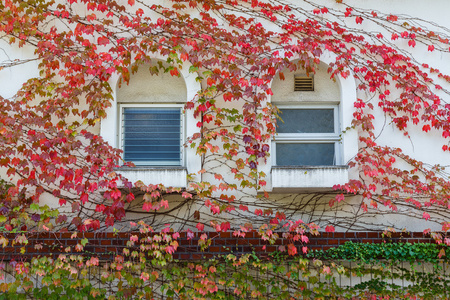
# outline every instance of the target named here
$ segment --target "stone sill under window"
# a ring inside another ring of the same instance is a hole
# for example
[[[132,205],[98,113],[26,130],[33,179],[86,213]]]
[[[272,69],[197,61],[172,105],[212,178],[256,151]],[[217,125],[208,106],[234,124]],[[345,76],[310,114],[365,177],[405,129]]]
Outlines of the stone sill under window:
[[[126,177],[130,181],[134,183],[140,180],[146,185],[151,184],[162,184],[168,187],[179,187],[183,188],[187,187],[187,171],[186,167],[172,166],[160,166],[162,167],[154,166],[139,166],[137,167],[121,167],[116,169],[116,172]]]
[[[314,189],[315,190],[331,190],[334,185],[339,184],[344,184],[348,182],[348,165],[339,165],[337,166],[273,166],[271,170],[272,182],[272,190],[275,192],[286,192],[298,190]]]

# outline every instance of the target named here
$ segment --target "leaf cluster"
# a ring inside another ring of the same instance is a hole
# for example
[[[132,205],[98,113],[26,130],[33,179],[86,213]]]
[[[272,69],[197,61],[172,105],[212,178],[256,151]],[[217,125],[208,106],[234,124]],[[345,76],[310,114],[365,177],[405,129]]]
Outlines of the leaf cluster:
[[[442,251],[448,250],[448,246],[444,246],[431,243],[394,243],[390,242],[376,243],[358,243],[349,241],[344,244],[337,247],[326,250],[312,250],[308,252],[306,256],[310,258],[329,260],[341,260],[365,262],[370,262],[382,260],[389,260],[393,262],[414,262],[418,261],[429,262],[446,261],[450,260],[449,256],[442,256]]]

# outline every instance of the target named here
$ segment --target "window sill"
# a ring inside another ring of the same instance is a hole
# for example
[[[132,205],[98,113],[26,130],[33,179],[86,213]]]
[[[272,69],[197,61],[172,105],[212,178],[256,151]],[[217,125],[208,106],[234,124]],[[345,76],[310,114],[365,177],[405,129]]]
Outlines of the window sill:
[[[149,167],[145,166],[140,166],[138,167],[123,167],[116,169],[117,173],[121,174],[133,183],[134,183],[140,180],[146,185],[151,184],[162,184],[168,187],[179,187],[183,188],[187,187],[187,169],[184,167],[172,166],[164,166],[160,167],[154,166]]]
[[[273,166],[271,171],[272,181],[272,189],[274,192],[278,191],[287,192],[298,190],[312,189],[323,190],[330,190],[334,185],[347,183],[349,178],[348,173],[348,165],[338,166]]]

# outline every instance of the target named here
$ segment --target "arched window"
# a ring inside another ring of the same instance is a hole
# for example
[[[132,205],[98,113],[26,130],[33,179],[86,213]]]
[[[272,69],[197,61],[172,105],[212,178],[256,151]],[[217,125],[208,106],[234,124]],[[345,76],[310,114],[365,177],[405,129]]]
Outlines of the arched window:
[[[187,93],[185,81],[182,77],[174,77],[167,73],[161,73],[152,77],[149,73],[147,68],[141,67],[137,73],[132,75],[130,84],[121,86],[117,92],[117,101],[119,112],[119,141],[118,146],[124,151],[123,160],[132,162],[137,166],[183,166],[185,161],[183,146],[185,139],[185,120],[183,112],[183,107],[187,100]]]
[[[192,111],[184,111],[184,106],[186,102],[194,98],[200,87],[195,80],[195,74],[181,72],[181,77],[172,76],[168,73],[161,72],[156,75],[151,75],[147,66],[140,66],[138,73],[132,74],[129,85],[116,86],[114,104],[107,112],[107,118],[101,123],[101,134],[111,144],[123,150],[123,159],[134,163],[136,168],[120,168],[119,172],[132,181],[142,180],[147,184],[157,184],[161,183],[169,186],[186,187],[186,173],[196,173],[200,167],[200,159],[190,147],[184,147],[186,140],[198,130],[195,125],[199,121],[194,118]]]
[[[315,73],[307,75],[301,70],[294,72],[284,71],[285,81],[275,77],[271,88],[273,92],[271,102],[279,108],[283,122],[278,121],[277,135],[272,140],[271,154],[272,158],[271,173],[272,189],[309,188],[330,188],[335,184],[341,184],[347,182],[349,178],[347,163],[357,153],[357,143],[356,132],[352,132],[342,135],[342,130],[350,126],[353,112],[352,106],[356,96],[353,79],[332,81],[327,71],[328,67],[325,63],[321,63]]]

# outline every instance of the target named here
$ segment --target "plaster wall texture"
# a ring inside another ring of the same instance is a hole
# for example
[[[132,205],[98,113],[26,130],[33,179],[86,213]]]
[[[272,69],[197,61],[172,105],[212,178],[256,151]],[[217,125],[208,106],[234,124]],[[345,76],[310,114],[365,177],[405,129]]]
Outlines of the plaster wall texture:
[[[22,60],[31,59],[31,62],[15,66],[11,68],[6,68],[0,69],[0,97],[9,98],[13,97],[26,81],[29,79],[39,76],[38,67],[38,60],[32,60],[34,57],[34,47],[26,46],[20,48],[15,45],[10,45],[0,39],[0,49],[5,50],[0,52],[0,62],[5,64],[14,62],[16,60]]]
[[[374,111],[375,119],[380,121],[375,123],[376,128],[375,132],[377,137],[377,142],[382,145],[387,145],[401,148],[403,152],[417,159],[429,164],[437,164],[450,166],[450,160],[448,153],[444,153],[441,149],[442,145],[445,144],[440,134],[434,130],[426,133],[421,130],[424,124],[420,122],[417,126],[412,126],[407,135],[400,132],[391,125],[392,119],[384,116],[382,111],[379,109]],[[449,28],[450,22],[447,13],[450,8],[450,2],[441,0],[431,2],[399,0],[400,1],[390,1],[386,0],[378,1],[357,1],[353,0],[348,2],[349,4],[369,9],[406,17],[411,16],[420,18],[432,22],[425,25],[427,29],[439,31],[442,31],[442,27]],[[450,74],[450,57],[449,53],[444,53],[438,54],[429,52],[426,45],[419,43],[413,48],[407,46],[407,41],[403,41],[394,42],[407,48],[410,53],[417,57],[420,63],[426,63],[437,68],[445,74]],[[443,103],[450,103],[450,95],[432,88],[433,92],[442,97]],[[432,75],[431,76],[437,84],[446,85],[445,81]],[[393,97],[400,95],[392,85],[390,88]],[[357,96],[363,99],[368,97],[366,93],[359,92]],[[373,29],[370,23],[366,25],[363,20],[363,25],[367,26],[367,30]],[[383,34],[388,38],[392,35],[384,30]],[[442,26],[440,29],[437,25]]]
[[[150,75],[147,66],[142,66],[137,73],[132,75],[132,82],[129,84],[124,84],[119,88],[117,90],[117,103],[186,103],[187,97],[187,93],[185,81],[182,77],[174,77],[167,73],[160,72],[158,75]]]
[[[299,187],[306,188],[329,189],[337,184],[344,184],[348,182],[348,171],[346,167],[310,167],[307,166],[303,167],[287,167],[279,168],[273,167],[271,172],[273,191],[279,191],[285,189],[294,189]]]
[[[281,80],[277,75],[272,83],[271,87],[273,94],[270,101],[275,104],[281,103],[286,104],[304,102],[340,102],[340,92],[339,83],[330,79],[330,75],[326,72],[328,67],[325,63],[321,63],[315,74],[310,74],[310,76],[314,77],[314,92],[293,92],[294,82],[294,77],[297,75],[306,76],[305,71],[301,69],[292,72],[288,70],[284,70],[281,72],[285,75],[285,80]]]

